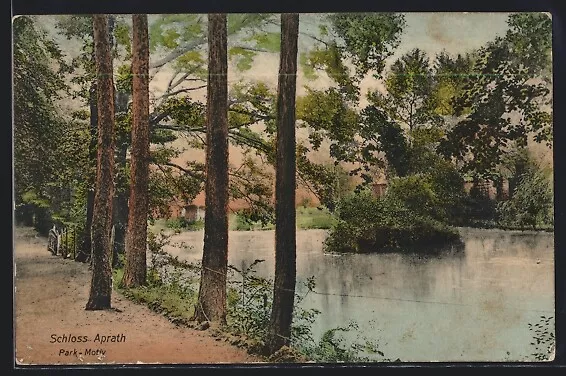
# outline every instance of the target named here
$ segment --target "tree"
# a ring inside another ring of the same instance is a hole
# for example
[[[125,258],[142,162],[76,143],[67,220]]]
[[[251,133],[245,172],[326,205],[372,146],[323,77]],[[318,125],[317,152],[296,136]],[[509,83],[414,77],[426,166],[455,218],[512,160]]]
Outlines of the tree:
[[[388,134],[385,138],[396,140],[404,136],[396,129],[390,129],[389,125],[396,126],[381,109],[377,109],[379,113],[360,113],[356,107],[361,107],[360,83],[368,74],[377,79],[382,79],[386,60],[392,55],[399,42],[399,37],[405,24],[404,15],[395,13],[339,13],[323,16],[321,20],[319,36],[308,35],[316,41],[314,47],[300,56],[300,62],[307,78],[317,78],[317,71],[323,71],[337,85],[325,90],[310,90],[306,96],[297,100],[297,114],[301,127],[309,127],[309,140],[311,145],[298,150],[317,150],[324,140],[330,144],[330,153],[335,163],[347,162],[352,168],[349,173],[362,177],[364,186],[372,181],[372,171],[376,166],[383,167],[381,139],[373,124],[366,125],[365,120],[369,118],[387,121],[384,126]],[[308,167],[306,175],[321,177],[323,182],[328,175],[319,168],[308,163],[303,163],[304,159],[302,155],[296,167]],[[316,181],[313,188],[319,192]]]
[[[228,252],[228,107],[227,84],[227,23],[225,14],[208,14],[208,72],[207,95],[206,132],[206,172],[205,195],[205,228],[201,278],[197,305],[195,312],[194,319],[200,322],[205,320],[225,323],[226,317],[226,287]]]
[[[132,137],[129,211],[126,238],[126,261],[122,284],[126,287],[137,287],[146,283],[146,259],[147,237],[149,161],[149,48],[147,15],[137,14],[132,16],[133,26],[133,40],[132,44],[133,54],[132,62],[133,82],[133,104]]]
[[[304,33],[314,39],[316,43],[313,49],[302,55],[300,60],[307,77],[315,78],[317,70],[322,70],[337,84],[337,88],[345,100],[354,103],[360,99],[359,85],[364,77],[370,74],[375,78],[380,78],[385,67],[386,59],[392,55],[394,50],[398,46],[401,32],[405,24],[404,15],[397,13],[335,13],[322,16],[319,26],[319,37]],[[354,73],[350,67],[354,67]]]
[[[551,171],[539,165],[528,152],[523,150],[515,155],[516,167],[512,194],[509,200],[498,202],[499,223],[516,226],[522,229],[531,227],[533,230],[542,225],[548,226],[553,224],[553,195]]]
[[[267,343],[268,352],[273,353],[283,346],[290,343],[292,317],[293,315],[296,272],[296,221],[295,200],[296,178],[295,141],[295,107],[299,14],[281,14],[281,45],[278,87],[277,112],[277,145],[275,205],[276,218],[275,243],[275,272],[273,300]]]
[[[95,310],[111,308],[112,281],[111,260],[112,249],[110,240],[112,221],[112,205],[114,190],[114,94],[112,57],[110,51],[110,43],[107,15],[93,15],[94,42],[97,79],[98,117],[97,172],[92,225],[92,276],[89,299],[86,306],[86,310]]]
[[[87,176],[88,183],[86,203],[86,215],[85,222],[78,247],[78,252],[75,258],[76,261],[83,262],[90,261],[92,249],[92,244],[91,233],[95,194],[94,187],[90,188],[93,185],[95,178],[90,172]],[[89,103],[90,109],[90,138],[88,148],[88,152],[89,162],[96,162],[97,150],[98,106],[98,98],[96,82],[94,80],[89,91],[90,99]]]
[[[551,51],[551,19],[543,13],[512,14],[508,20],[509,29],[504,37],[499,37],[479,49],[475,54],[473,73],[467,76],[462,94],[454,99],[455,114],[462,117],[446,135],[439,146],[439,151],[444,155],[462,162],[464,171],[480,176],[491,179],[498,174],[497,169],[502,161],[502,157],[510,151],[512,146],[525,147],[532,141],[540,143],[545,142],[550,148],[552,140],[552,115],[549,107],[551,99],[550,71]]]
[[[21,16],[13,20],[13,69],[14,165],[16,220],[27,225],[33,225],[44,236],[53,224],[51,216],[56,208],[50,209],[61,192],[61,182],[58,178],[59,170],[65,166],[66,160],[62,156],[61,141],[66,138],[65,130],[67,125],[58,111],[57,101],[66,87],[60,73],[66,72],[62,54],[53,41],[35,25],[33,16]]]
[[[435,107],[432,94],[435,83],[432,70],[425,52],[419,49],[415,48],[396,60],[392,65],[385,81],[387,92],[383,94],[376,90],[368,96],[371,103],[386,112],[390,119],[407,127],[410,134],[415,127],[426,125],[440,120],[433,111]]]

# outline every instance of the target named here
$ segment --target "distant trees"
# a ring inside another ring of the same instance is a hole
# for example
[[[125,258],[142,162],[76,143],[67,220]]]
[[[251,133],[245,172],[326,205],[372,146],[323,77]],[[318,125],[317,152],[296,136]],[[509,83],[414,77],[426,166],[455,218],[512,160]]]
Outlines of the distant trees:
[[[499,218],[498,219],[501,224],[521,228],[529,228],[533,229],[550,226],[554,224],[554,199],[552,183],[552,171],[550,168],[541,166],[526,150],[522,150],[513,155],[509,163],[515,165],[512,178],[510,180],[510,198],[499,202],[497,206]]]
[[[114,92],[113,77],[113,66],[110,48],[110,42],[107,15],[93,15],[94,44],[96,61],[98,111],[97,173],[92,224],[92,277],[89,298],[86,307],[87,311],[111,308],[112,278],[111,263],[112,247],[110,239],[112,224],[112,205],[114,190]]]
[[[499,37],[476,51],[470,73],[466,77],[461,93],[454,100],[454,113],[460,118],[443,139],[438,149],[441,154],[462,162],[464,171],[490,178],[497,174],[497,168],[503,162],[502,157],[515,147],[524,148],[530,142],[545,143],[550,146],[552,141],[552,118],[550,104],[551,18],[542,13],[510,14],[508,21],[509,29],[504,37]]]

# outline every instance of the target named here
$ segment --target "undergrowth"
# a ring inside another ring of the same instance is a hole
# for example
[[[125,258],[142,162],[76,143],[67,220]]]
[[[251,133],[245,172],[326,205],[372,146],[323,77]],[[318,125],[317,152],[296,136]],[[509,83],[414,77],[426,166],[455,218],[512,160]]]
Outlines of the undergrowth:
[[[223,340],[235,346],[245,348],[249,353],[261,356],[270,362],[343,362],[388,361],[375,340],[369,340],[358,333],[355,341],[347,340],[345,334],[349,337],[358,330],[357,323],[352,323],[326,331],[319,340],[315,339],[312,332],[313,324],[321,312],[315,309],[306,309],[301,304],[309,294],[313,293],[316,286],[314,276],[297,284],[290,345],[269,356],[264,353],[264,341],[268,331],[272,303],[273,279],[258,276],[257,266],[265,261],[259,259],[242,269],[229,265],[227,293],[227,314],[226,325],[210,327],[210,334],[218,340]],[[155,312],[163,315],[176,324],[203,330],[209,328],[208,323],[201,324],[191,321],[198,298],[198,286],[201,264],[180,260],[164,251],[163,246],[170,244],[170,236],[161,231],[157,234],[149,233],[148,240],[150,255],[146,286],[124,289],[118,282],[114,287],[130,300],[146,305]],[[114,272],[114,280],[120,282],[124,271],[117,268]]]

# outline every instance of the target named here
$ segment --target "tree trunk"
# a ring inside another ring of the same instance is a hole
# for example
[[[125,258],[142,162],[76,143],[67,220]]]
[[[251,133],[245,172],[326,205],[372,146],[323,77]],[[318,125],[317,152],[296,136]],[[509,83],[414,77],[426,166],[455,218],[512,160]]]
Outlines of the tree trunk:
[[[113,248],[112,265],[113,268],[118,268],[122,266],[122,264],[120,256],[125,253],[125,237],[128,220],[128,197],[129,189],[120,189],[114,198],[113,218],[114,236]],[[127,160],[126,158],[128,145],[125,143],[119,147],[116,163],[121,168],[125,168]]]
[[[33,207],[31,204],[21,204],[16,208],[15,212],[15,216],[16,224],[30,227],[33,226],[33,216],[34,212]]]
[[[53,224],[49,211],[48,207],[38,206],[36,204],[34,212],[35,212],[34,219],[34,227],[40,236],[47,236]]]
[[[209,47],[208,70],[207,100],[206,165],[205,201],[205,228],[201,278],[197,305],[194,318],[198,321],[216,321],[225,324],[226,314],[226,287],[228,244],[228,132],[227,111],[227,39],[226,14],[209,14],[208,19],[208,43]]]
[[[98,117],[97,173],[91,234],[92,240],[92,276],[89,300],[86,306],[86,310],[94,310],[111,308],[112,274],[110,260],[112,251],[110,241],[112,221],[112,204],[114,192],[114,102],[113,70],[112,57],[110,51],[107,15],[93,15],[94,43],[97,79]]]
[[[113,216],[114,238],[113,245],[112,268],[119,268],[123,266],[123,261],[121,257],[125,252],[125,238],[128,216],[129,183],[128,179],[121,179],[116,182],[116,192],[114,200]],[[123,176],[127,168],[127,152],[131,142],[130,137],[121,132],[117,132],[120,136],[120,145],[117,145],[116,166],[118,170],[124,172],[118,175]],[[128,104],[130,97],[130,91],[122,91],[116,90],[115,106],[116,116],[118,116],[118,113],[127,114],[128,110]]]
[[[148,199],[149,160],[149,48],[147,15],[136,14],[132,16],[133,26],[132,61],[133,83],[133,107],[132,130],[132,141],[130,169],[130,192],[128,222],[126,236],[126,258],[125,269],[121,285],[128,288],[141,286],[146,284],[146,267]]]
[[[278,86],[277,113],[276,173],[275,204],[276,217],[275,238],[275,274],[273,300],[268,337],[266,343],[268,352],[273,353],[283,346],[290,343],[292,317],[293,313],[296,271],[296,223],[295,200],[296,172],[295,163],[295,105],[297,61],[297,47],[299,14],[281,14],[281,44]]]
[[[87,262],[90,258],[92,249],[91,232],[92,220],[94,205],[94,198],[95,194],[94,189],[89,189],[87,195],[86,210],[86,221],[81,235],[81,239],[77,255],[76,255],[75,260],[81,262]],[[96,82],[93,82],[89,91],[90,97],[90,132],[89,155],[89,161],[93,162],[93,164],[96,164],[97,154],[97,133],[98,124],[97,87]],[[95,178],[89,173],[89,186],[94,186],[94,182]]]

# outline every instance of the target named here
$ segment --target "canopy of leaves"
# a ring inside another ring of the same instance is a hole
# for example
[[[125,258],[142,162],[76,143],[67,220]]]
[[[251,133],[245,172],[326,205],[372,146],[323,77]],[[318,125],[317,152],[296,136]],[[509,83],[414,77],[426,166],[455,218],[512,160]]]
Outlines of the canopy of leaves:
[[[501,222],[507,225],[517,226],[521,228],[528,228],[535,229],[541,226],[549,226],[554,224],[553,213],[553,209],[554,203],[553,196],[552,182],[548,172],[542,169],[529,158],[525,171],[517,177],[517,185],[513,192],[510,200],[499,203],[498,210]]]
[[[385,79],[386,92],[375,91],[368,94],[368,98],[371,103],[386,112],[389,118],[407,127],[411,131],[418,126],[426,126],[432,124],[439,124],[442,120],[434,111],[436,106],[434,93],[435,85],[434,73],[430,66],[429,60],[425,52],[417,48],[403,55],[393,63]]]
[[[385,67],[385,60],[394,53],[394,49],[399,45],[399,37],[402,30],[405,25],[404,15],[397,13],[336,13],[328,16],[333,31],[342,39],[344,44],[341,49],[345,56],[351,60],[356,68],[356,77],[361,78],[371,70],[377,78]]]
[[[354,102],[359,98],[359,82],[371,71],[376,78],[380,77],[385,65],[386,59],[393,54],[394,50],[399,45],[399,36],[405,24],[404,15],[395,13],[337,13],[326,16],[320,26],[321,37],[314,37],[317,42],[314,48],[300,57],[300,62],[308,78],[314,78],[316,70],[323,70],[333,80],[338,84],[339,90],[347,100]],[[351,72],[348,63],[354,64],[355,73]]]
[[[330,156],[339,160],[348,160],[349,146],[354,142],[354,138],[358,122],[358,114],[348,106],[338,91],[334,88],[323,90],[313,90],[307,87],[307,94],[297,99],[297,119],[301,120],[304,126],[308,126],[310,131],[309,140],[312,146],[313,150],[318,150],[324,138],[330,140]]]
[[[549,70],[551,26],[550,20],[545,14],[526,14],[509,16],[510,29],[504,38],[498,38],[478,51],[472,74],[466,79],[463,93],[454,102],[456,115],[466,115],[451,130],[441,144],[439,149],[444,155],[463,161],[465,170],[485,175],[492,174],[511,145],[526,147],[531,136],[536,142],[544,142],[551,147],[552,135],[552,114],[548,108],[550,103],[550,86],[542,72]]]
[[[14,146],[14,163],[16,194],[16,200],[20,201],[24,192],[32,190],[40,197],[48,183],[54,181],[54,176],[61,161],[59,148],[63,131],[63,122],[56,109],[55,102],[66,87],[58,72],[52,68],[61,62],[62,54],[52,41],[48,40],[45,34],[36,28],[31,17],[23,16],[14,19],[13,24],[14,46],[13,51],[14,56],[13,73]]]

